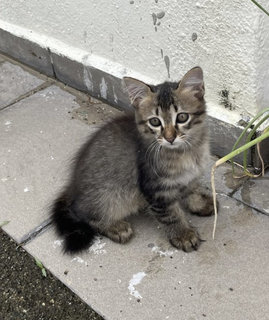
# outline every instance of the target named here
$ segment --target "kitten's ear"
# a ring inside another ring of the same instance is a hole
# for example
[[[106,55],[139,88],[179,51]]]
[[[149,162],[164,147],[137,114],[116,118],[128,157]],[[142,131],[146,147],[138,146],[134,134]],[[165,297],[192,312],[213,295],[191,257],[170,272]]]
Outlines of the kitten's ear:
[[[182,79],[179,84],[179,89],[178,87],[179,92],[186,89],[191,94],[198,99],[201,100],[203,99],[205,91],[204,86],[203,76],[203,72],[201,68],[199,67],[195,67],[187,72]]]
[[[123,80],[123,82],[126,88],[130,98],[131,104],[137,107],[142,100],[151,95],[152,92],[149,86],[143,82],[129,77],[124,77]]]

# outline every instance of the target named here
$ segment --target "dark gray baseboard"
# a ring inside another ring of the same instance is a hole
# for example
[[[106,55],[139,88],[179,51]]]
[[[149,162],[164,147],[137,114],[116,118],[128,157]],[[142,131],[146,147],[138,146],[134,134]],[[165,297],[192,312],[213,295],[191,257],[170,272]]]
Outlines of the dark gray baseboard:
[[[119,109],[127,110],[131,108],[128,98],[122,88],[121,79],[94,67],[85,65],[54,52],[49,48],[42,47],[35,43],[23,38],[14,35],[0,28],[0,52],[13,58],[21,62],[50,77],[53,77],[66,84],[77,89],[88,93],[92,96],[101,100]],[[211,147],[212,153],[220,157],[224,156],[230,152],[235,142],[241,133],[242,128],[209,116],[209,124],[211,135]],[[261,165],[257,159],[257,152],[253,149],[248,158],[248,164],[254,164],[258,169]],[[264,156],[265,163],[269,164],[269,138],[262,145],[262,153]],[[242,155],[238,155],[235,160],[242,163]],[[100,85],[103,81],[105,88]]]

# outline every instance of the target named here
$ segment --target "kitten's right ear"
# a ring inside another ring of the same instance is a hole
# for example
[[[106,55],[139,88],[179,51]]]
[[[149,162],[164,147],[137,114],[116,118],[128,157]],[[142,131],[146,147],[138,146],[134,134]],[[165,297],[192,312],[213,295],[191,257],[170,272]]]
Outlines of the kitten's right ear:
[[[134,107],[138,107],[141,101],[152,94],[152,92],[149,86],[143,82],[129,77],[124,77],[123,80],[123,82],[127,90],[131,103]]]
[[[194,97],[200,100],[202,100],[204,96],[205,90],[204,88],[203,73],[202,69],[199,67],[194,67],[185,74],[181,81],[180,81],[178,90],[179,92],[184,90],[189,93],[189,95]]]

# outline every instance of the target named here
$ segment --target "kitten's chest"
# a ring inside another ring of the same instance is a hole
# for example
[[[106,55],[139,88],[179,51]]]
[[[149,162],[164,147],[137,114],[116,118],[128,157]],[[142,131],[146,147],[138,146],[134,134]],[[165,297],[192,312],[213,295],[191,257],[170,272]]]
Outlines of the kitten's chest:
[[[169,187],[177,185],[187,185],[200,176],[204,170],[204,166],[205,162],[203,158],[199,159],[200,161],[196,158],[192,156],[183,156],[179,158],[172,161],[168,161],[167,165],[164,169],[164,174],[161,183],[166,186]]]

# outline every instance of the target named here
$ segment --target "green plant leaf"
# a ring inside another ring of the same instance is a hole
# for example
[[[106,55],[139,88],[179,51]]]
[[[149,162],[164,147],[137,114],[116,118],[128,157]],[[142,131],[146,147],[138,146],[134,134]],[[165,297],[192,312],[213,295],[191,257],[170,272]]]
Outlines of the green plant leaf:
[[[235,143],[232,149],[232,151],[234,151],[242,139],[245,135],[247,131],[253,124],[256,120],[262,116],[267,112],[269,111],[269,108],[266,108],[258,113],[249,123],[242,132],[241,134]],[[233,176],[234,174],[234,163],[233,158],[231,158],[232,168]],[[246,150],[248,149],[247,147]]]
[[[253,136],[256,132],[257,130],[261,125],[263,123],[269,118],[269,114],[267,114],[257,123],[248,135],[246,139],[246,143],[249,143],[251,140]],[[253,176],[252,174],[248,172],[247,167],[247,151],[249,150],[245,150],[244,152],[243,161],[243,165],[245,174],[246,174],[252,177]]]
[[[269,16],[269,12],[260,4],[256,1],[255,0],[251,0],[256,6],[260,8],[263,12]]]
[[[4,221],[0,223],[0,227],[2,227],[8,224],[10,221]]]
[[[212,236],[214,240],[215,235],[217,220],[217,204],[216,200],[215,177],[215,171],[218,166],[233,158],[237,155],[243,152],[254,145],[258,144],[259,143],[265,139],[269,138],[269,128],[266,128],[262,134],[260,136],[246,144],[235,150],[230,153],[217,161],[216,162],[212,167],[211,172],[211,182],[213,199],[214,207],[214,211],[215,215],[214,224],[212,235]]]
[[[47,274],[45,268],[43,268],[42,271],[42,275],[45,277],[47,277]]]
[[[42,263],[39,259],[35,258],[35,262],[37,266],[41,269],[42,275],[42,276],[47,277],[47,274],[45,269]]]

